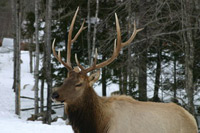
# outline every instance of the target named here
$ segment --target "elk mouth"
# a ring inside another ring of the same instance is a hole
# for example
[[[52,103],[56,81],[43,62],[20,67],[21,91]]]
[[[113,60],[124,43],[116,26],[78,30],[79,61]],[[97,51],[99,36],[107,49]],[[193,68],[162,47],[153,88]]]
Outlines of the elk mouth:
[[[54,103],[58,102],[56,99],[52,98],[51,99],[53,103],[54,101]]]
[[[54,98],[51,98],[54,103],[59,103],[57,104],[63,103],[66,101],[64,100],[58,100]]]
[[[59,104],[62,103],[62,104],[66,101],[64,100],[58,100],[54,98],[51,98],[53,103]]]

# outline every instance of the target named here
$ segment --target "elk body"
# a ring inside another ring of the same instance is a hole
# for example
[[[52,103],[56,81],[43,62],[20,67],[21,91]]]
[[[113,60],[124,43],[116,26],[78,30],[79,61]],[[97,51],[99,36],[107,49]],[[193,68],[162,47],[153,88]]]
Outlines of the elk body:
[[[68,76],[60,87],[57,87],[51,97],[57,101],[64,102],[65,106],[65,110],[69,118],[70,123],[75,133],[197,133],[197,125],[195,120],[193,116],[181,107],[172,103],[164,104],[165,103],[142,102],[135,100],[131,97],[125,96],[99,97],[95,92],[92,86],[99,78],[100,73],[98,71],[89,76],[88,77],[87,73],[92,71],[103,67],[111,63],[118,55],[122,47],[126,46],[133,40],[136,35],[141,29],[136,30],[135,22],[134,25],[134,30],[132,35],[129,40],[123,43],[121,41],[121,36],[119,24],[118,19],[115,13],[116,22],[117,36],[117,40],[114,44],[114,49],[112,57],[105,61],[99,64],[96,64],[97,56],[97,50],[96,52],[94,62],[92,66],[87,69],[81,66],[76,55],[75,57],[78,67],[72,68],[70,59],[71,49],[71,45],[77,38],[81,32],[84,28],[84,21],[80,29],[72,40],[72,36],[73,26],[78,12],[78,8],[71,23],[71,24],[68,36],[67,61],[68,62],[64,62],[61,58],[60,52],[56,53],[54,48],[55,40],[54,41],[52,47],[54,55],[60,63],[61,62],[68,70]]]

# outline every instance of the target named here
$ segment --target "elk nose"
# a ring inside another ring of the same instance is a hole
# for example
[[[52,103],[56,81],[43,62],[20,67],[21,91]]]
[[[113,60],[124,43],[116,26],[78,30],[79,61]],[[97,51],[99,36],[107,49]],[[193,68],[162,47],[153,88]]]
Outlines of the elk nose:
[[[59,94],[56,92],[55,91],[52,95],[52,97],[53,99],[58,98],[59,98]]]

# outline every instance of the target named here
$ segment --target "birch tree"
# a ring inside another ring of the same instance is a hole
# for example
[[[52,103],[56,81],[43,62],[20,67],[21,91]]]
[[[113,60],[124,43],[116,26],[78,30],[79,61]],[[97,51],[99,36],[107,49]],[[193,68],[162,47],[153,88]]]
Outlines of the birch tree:
[[[96,42],[97,26],[98,22],[98,18],[99,6],[99,0],[96,0],[96,5],[95,18],[94,28],[93,35],[92,48],[92,56],[93,56],[95,52]],[[91,61],[92,63],[90,64],[93,64],[93,61]]]

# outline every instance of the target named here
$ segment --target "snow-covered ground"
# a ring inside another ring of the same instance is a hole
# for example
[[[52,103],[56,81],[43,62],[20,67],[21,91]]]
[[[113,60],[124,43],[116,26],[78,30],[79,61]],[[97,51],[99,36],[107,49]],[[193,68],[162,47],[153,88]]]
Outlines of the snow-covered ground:
[[[15,114],[15,94],[12,89],[13,81],[13,51],[10,46],[12,42],[12,40],[8,39],[6,40],[5,40],[2,47],[0,47],[0,92],[1,96],[0,107],[0,133],[51,133],[60,132],[73,133],[71,126],[67,126],[63,120],[59,118],[57,122],[53,122],[52,125],[42,124],[42,122],[38,121],[34,122],[30,121],[27,121],[27,118],[30,117],[34,110],[26,111],[21,111],[21,115],[19,119]],[[32,97],[33,99],[34,95],[34,91],[32,91],[32,89],[34,84],[34,80],[33,76],[34,75],[29,72],[29,55],[27,51],[22,51],[21,54],[21,61],[22,59],[21,68],[21,96]],[[34,102],[33,100],[25,99],[21,99],[21,109],[27,108],[34,107]],[[107,90],[107,94],[109,95],[114,91],[118,90],[118,85],[112,85],[112,87],[108,86]],[[63,109],[53,109],[56,110],[56,115],[51,116],[53,117],[58,116],[62,116],[63,114]],[[100,95],[102,94],[101,87],[101,86],[94,85],[96,86],[95,88],[96,92]]]
[[[21,118],[17,118],[19,117],[15,115],[15,102],[14,104],[15,99],[15,95],[12,89],[13,79],[13,52],[10,50],[0,47],[0,92],[1,96],[0,107],[0,133],[47,133],[45,132],[51,133],[60,132],[73,133],[71,126],[69,126],[65,125],[65,121],[64,121],[60,119],[56,122],[51,125],[42,124],[42,122],[36,121],[38,122],[33,122],[25,120],[29,117],[30,117],[34,110],[30,111],[21,112]],[[22,88],[21,93],[22,96],[34,97],[34,93],[31,89],[33,85],[34,82],[33,75],[29,73],[28,68],[29,70],[28,59],[29,59],[28,52],[22,52],[22,59],[23,63],[21,65],[21,84]],[[23,99],[21,99],[21,108],[33,107],[33,100]],[[24,86],[26,86],[26,89],[23,89]]]

